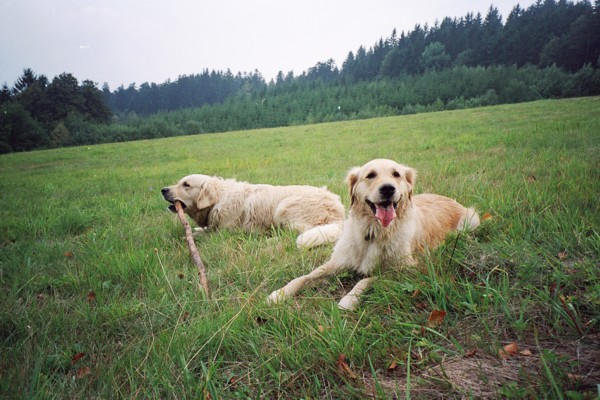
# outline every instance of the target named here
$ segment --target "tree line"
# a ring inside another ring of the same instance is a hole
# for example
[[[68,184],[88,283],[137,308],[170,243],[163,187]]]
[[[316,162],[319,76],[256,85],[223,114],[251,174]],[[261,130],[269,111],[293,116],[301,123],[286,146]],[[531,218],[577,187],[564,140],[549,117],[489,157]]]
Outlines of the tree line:
[[[526,9],[515,6],[504,23],[497,9],[491,6],[486,16],[470,13],[460,18],[446,18],[430,27],[417,25],[411,30],[398,35],[396,31],[367,49],[361,46],[356,52],[350,52],[339,69],[331,59],[317,64],[299,75],[280,72],[268,84],[257,71],[247,74],[204,70],[200,74],[180,76],[175,82],[133,84],[111,91],[106,83],[100,91],[93,82],[85,81],[80,85],[71,74],[62,74],[50,81],[26,69],[11,90],[5,85],[0,93],[0,152],[17,151],[35,148],[117,141],[239,129],[277,126],[461,108],[548,98],[600,94],[600,3],[541,0]]]
[[[255,92],[264,86],[264,80],[258,71],[247,74],[238,73],[234,76],[229,69],[225,72],[204,69],[203,73],[191,75],[181,75],[175,82],[167,81],[161,84],[144,82],[138,87],[132,82],[126,89],[122,84],[112,93],[107,83],[104,84],[102,90],[106,104],[116,112],[134,112],[138,114],[145,115],[157,112],[218,103],[239,92]]]
[[[282,90],[276,85],[268,86],[262,95],[238,95],[227,99],[222,103],[193,108],[157,113],[143,117],[131,112],[118,118],[118,122],[105,126],[97,126],[91,137],[111,141],[116,141],[257,128],[283,126],[335,121],[468,108],[541,99],[593,95],[600,94],[600,69],[586,65],[573,74],[555,66],[545,68],[506,66],[472,67],[458,66],[441,70],[431,70],[415,76],[359,82],[346,85],[332,85],[319,81]]]

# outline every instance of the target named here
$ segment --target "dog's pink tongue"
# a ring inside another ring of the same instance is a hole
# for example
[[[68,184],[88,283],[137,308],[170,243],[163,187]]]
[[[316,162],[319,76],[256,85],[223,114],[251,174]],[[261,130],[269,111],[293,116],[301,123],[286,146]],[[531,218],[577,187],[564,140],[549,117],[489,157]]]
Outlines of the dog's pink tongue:
[[[387,227],[392,221],[396,216],[396,214],[393,206],[390,203],[390,205],[386,207],[376,206],[376,212],[375,216],[379,219],[383,227]]]

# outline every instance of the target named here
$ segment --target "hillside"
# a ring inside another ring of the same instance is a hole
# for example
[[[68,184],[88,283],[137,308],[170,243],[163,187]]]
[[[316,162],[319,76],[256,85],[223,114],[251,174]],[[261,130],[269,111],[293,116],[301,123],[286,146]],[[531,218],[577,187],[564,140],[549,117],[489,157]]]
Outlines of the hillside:
[[[470,396],[521,398],[525,397],[595,395],[600,377],[600,206],[597,200],[600,192],[600,97],[589,97],[290,127],[240,131],[0,155],[0,397],[79,398],[329,398],[402,397],[429,398]],[[197,289],[195,268],[190,262],[181,227],[160,196],[160,188],[194,171],[258,183],[326,185],[349,203],[343,179],[348,168],[376,157],[392,158],[418,169],[416,191],[441,193],[475,207],[486,220],[474,234],[449,238],[446,245],[424,256],[416,269],[378,269],[377,279],[356,312],[344,313],[335,308],[336,301],[358,278],[348,273],[304,292],[293,301],[269,307],[264,300],[271,291],[325,261],[332,247],[298,251],[293,231],[281,230],[250,234],[239,231],[212,232],[195,239],[207,267],[213,296],[207,300]],[[522,353],[500,360],[499,349],[514,342]],[[440,324],[427,324],[432,310],[445,310],[446,316]]]

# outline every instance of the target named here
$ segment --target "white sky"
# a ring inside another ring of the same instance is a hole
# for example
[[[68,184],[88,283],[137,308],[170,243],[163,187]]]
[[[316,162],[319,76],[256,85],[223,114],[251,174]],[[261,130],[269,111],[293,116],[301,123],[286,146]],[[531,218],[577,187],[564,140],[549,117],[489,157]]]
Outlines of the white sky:
[[[90,79],[101,85],[107,81],[113,90],[120,84],[151,82],[160,83],[169,78],[173,80],[179,75],[198,73],[205,68],[223,70],[229,68],[234,72],[259,70],[268,81],[280,71],[300,73],[319,62],[332,57],[340,67],[348,52],[362,45],[368,48],[381,38],[388,37],[395,27],[398,32],[411,30],[415,25],[440,21],[446,16],[459,17],[471,11],[486,14],[492,0],[424,0],[415,1],[393,0],[306,0],[302,1],[280,0],[199,0],[195,1],[171,0],[0,0],[0,85],[5,82],[11,87],[26,66],[38,74],[44,74],[50,79],[61,72],[72,72],[79,80]],[[535,0],[493,0],[504,20],[517,3],[526,8]]]

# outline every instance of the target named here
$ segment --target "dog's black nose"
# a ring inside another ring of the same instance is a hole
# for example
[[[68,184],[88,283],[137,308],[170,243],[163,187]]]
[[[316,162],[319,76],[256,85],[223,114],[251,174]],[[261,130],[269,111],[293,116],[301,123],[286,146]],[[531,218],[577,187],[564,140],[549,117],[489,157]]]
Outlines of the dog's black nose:
[[[162,187],[161,192],[163,195],[163,196],[167,194],[169,191],[169,189],[167,188],[163,188]]]
[[[380,194],[384,197],[387,198],[388,198],[394,195],[395,191],[395,187],[393,185],[389,184],[383,184],[379,189]]]

